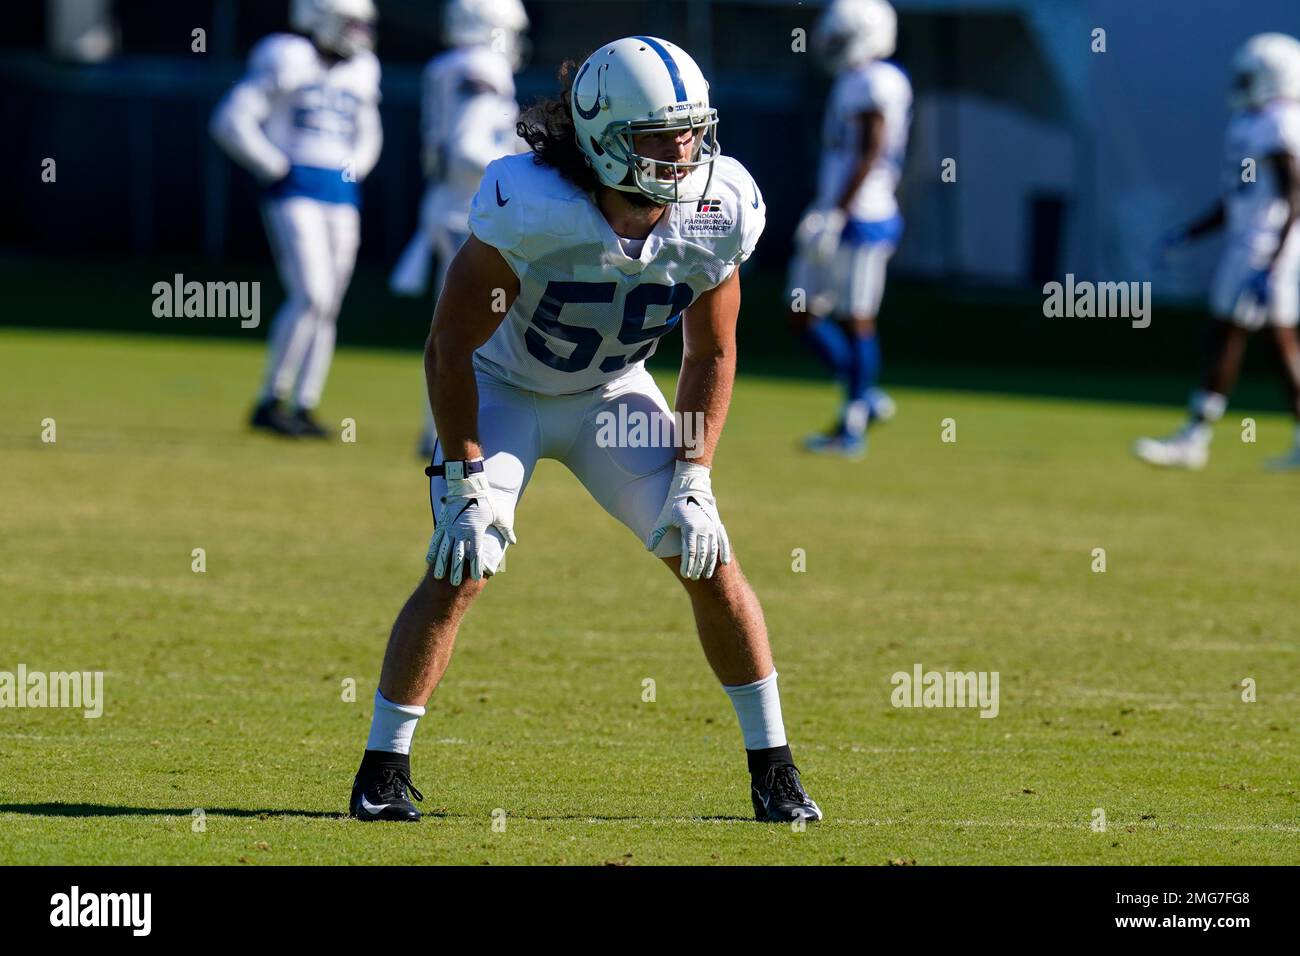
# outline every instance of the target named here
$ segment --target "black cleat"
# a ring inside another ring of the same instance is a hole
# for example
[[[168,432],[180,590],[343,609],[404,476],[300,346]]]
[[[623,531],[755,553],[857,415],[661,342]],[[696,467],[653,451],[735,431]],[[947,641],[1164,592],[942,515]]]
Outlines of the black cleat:
[[[269,399],[258,404],[251,415],[249,423],[252,428],[264,430],[285,437],[298,437],[300,432],[293,416],[286,412],[280,402],[275,399]]]
[[[822,811],[802,787],[797,768],[792,764],[776,764],[770,767],[760,776],[755,774],[752,778],[751,794],[756,820],[760,822],[790,823],[799,820],[818,821],[823,818]]]
[[[292,420],[298,434],[303,437],[314,438],[330,438],[330,432],[314,418],[309,410],[300,408],[293,413]]]
[[[364,821],[383,821],[416,822],[423,816],[407,797],[407,790],[416,800],[423,801],[423,796],[413,784],[408,770],[394,765],[368,765],[369,761],[365,761],[355,778],[350,799],[349,816]]]

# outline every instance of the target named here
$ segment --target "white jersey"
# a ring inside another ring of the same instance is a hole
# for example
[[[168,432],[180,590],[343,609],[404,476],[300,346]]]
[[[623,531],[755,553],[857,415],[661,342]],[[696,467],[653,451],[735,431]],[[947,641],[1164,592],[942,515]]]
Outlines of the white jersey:
[[[362,51],[347,60],[328,61],[308,38],[295,34],[273,34],[260,41],[251,52],[248,73],[218,106],[212,125],[213,134],[226,151],[266,182],[280,180],[293,167],[330,171],[351,170],[356,181],[362,180],[378,160],[382,140],[378,111],[380,75],[379,62],[372,52]]]
[[[899,213],[895,195],[902,172],[911,117],[912,89],[906,74],[897,66],[887,61],[874,61],[843,71],[835,80],[826,108],[823,125],[823,151],[819,172],[817,206],[831,206],[839,200],[860,155],[862,130],[859,118],[862,113],[879,112],[884,117],[883,143],[879,156],[848,205],[848,216],[853,219],[875,221],[888,219]]]
[[[512,71],[508,59],[484,45],[455,48],[432,59],[422,74],[422,129],[426,174],[434,188],[424,215],[428,224],[465,232],[470,204],[489,161],[526,148],[515,129],[519,114]]]
[[[715,160],[707,198],[695,203],[670,204],[638,252],[633,241],[623,245],[589,195],[528,153],[499,158],[488,166],[470,211],[470,229],[481,241],[498,249],[519,279],[520,291],[500,327],[475,354],[475,367],[508,385],[549,395],[578,393],[641,369],[662,336],[677,326],[682,311],[702,293],[719,285],[751,254],[765,224],[765,206],[754,180],[739,162],[724,155]]]
[[[1236,113],[1229,122],[1226,141],[1226,163],[1224,173],[1224,200],[1228,245],[1244,251],[1258,268],[1266,265],[1278,246],[1281,230],[1287,221],[1287,203],[1281,192],[1272,164],[1267,158],[1281,152],[1300,158],[1300,103],[1278,100],[1260,109]],[[1255,182],[1243,181],[1243,160],[1254,159]],[[1287,251],[1298,247],[1293,235]]]

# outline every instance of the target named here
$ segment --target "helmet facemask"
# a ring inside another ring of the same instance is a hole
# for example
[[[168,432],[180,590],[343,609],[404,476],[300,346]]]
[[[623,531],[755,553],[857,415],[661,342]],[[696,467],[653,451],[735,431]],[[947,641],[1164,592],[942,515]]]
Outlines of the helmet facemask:
[[[1300,42],[1284,34],[1268,33],[1252,37],[1237,54],[1233,63],[1234,76],[1228,94],[1229,107],[1236,110],[1261,109],[1274,99],[1300,100]]]
[[[630,121],[608,124],[601,138],[600,148],[628,170],[624,179],[613,187],[626,192],[638,192],[658,204],[693,202],[704,198],[711,182],[714,161],[719,154],[716,131],[718,121],[716,109],[707,109],[692,113],[681,119]],[[683,161],[663,160],[636,152],[635,136],[647,133],[681,132],[690,130],[692,138],[689,158]]]
[[[374,22],[362,17],[352,16],[332,11],[323,14],[311,27],[306,30],[318,47],[343,59],[349,59],[359,52],[374,50]]]
[[[356,17],[339,17],[331,30],[333,48],[341,55],[348,58],[363,50],[373,50],[375,45],[374,38],[374,26],[372,22]]]
[[[347,60],[359,52],[374,49],[374,24],[376,13],[372,0],[293,0],[290,10],[290,24],[294,30],[311,38],[321,50]]]
[[[503,28],[495,28],[491,39],[487,44],[492,51],[505,56],[513,72],[518,73],[531,57],[532,47],[529,37],[523,33]]]

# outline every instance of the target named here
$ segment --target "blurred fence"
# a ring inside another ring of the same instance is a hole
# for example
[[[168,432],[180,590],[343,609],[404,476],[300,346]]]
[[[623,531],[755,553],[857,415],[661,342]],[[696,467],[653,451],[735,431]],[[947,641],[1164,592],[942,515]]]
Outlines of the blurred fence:
[[[0,250],[47,255],[124,255],[190,254],[239,259],[266,255],[253,181],[215,149],[205,129],[213,105],[244,70],[244,58],[256,38],[286,25],[279,5],[217,1],[178,13],[176,4],[164,18],[141,20],[136,4],[120,4],[122,52],[102,63],[61,63],[39,48],[0,52],[0,122],[17,133],[16,148],[0,153],[0,182],[20,185],[0,191]],[[748,34],[742,58],[724,44],[711,76],[714,99],[721,112],[720,138],[725,151],[741,157],[770,192],[771,238],[759,256],[773,264],[785,257],[794,221],[813,189],[819,119],[805,105],[818,100],[826,81],[786,62],[782,70],[762,69],[762,62],[788,42],[789,31],[773,18],[804,22],[808,12],[770,7],[764,30]],[[380,162],[363,187],[363,262],[392,262],[414,227],[422,183],[419,162],[419,75],[425,61],[440,50],[434,4],[383,3],[378,45],[384,67],[382,114],[386,142]],[[532,3],[534,52],[530,66],[518,77],[522,103],[555,92],[555,69],[564,57],[580,58],[603,39],[657,22],[670,38],[700,32],[685,25],[698,19],[699,0],[670,3],[577,3]],[[732,35],[734,8],[725,7],[708,21]],[[194,23],[207,26],[206,53],[190,51]],[[47,158],[56,161],[57,184],[42,183],[39,174]]]

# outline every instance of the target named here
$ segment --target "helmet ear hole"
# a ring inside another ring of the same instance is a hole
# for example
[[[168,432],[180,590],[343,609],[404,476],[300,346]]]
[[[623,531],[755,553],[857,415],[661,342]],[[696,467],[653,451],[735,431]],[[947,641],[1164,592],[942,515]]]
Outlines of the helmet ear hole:
[[[603,156],[605,152],[594,137],[589,137],[589,141],[592,148],[596,155]]]

